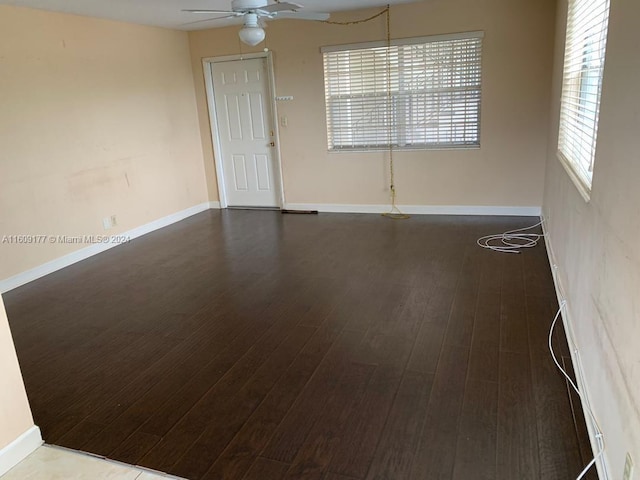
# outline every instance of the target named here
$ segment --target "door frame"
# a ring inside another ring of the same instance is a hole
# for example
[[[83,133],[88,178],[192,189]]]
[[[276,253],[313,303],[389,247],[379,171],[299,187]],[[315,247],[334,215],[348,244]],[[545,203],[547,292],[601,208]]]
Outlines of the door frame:
[[[284,186],[280,148],[279,126],[276,101],[275,80],[272,51],[247,54],[240,54],[203,58],[202,61],[205,80],[206,93],[209,116],[209,121],[219,197],[220,207],[225,209],[228,204],[223,172],[222,151],[217,120],[212,71],[212,64],[216,63],[247,60],[261,58],[266,59],[267,73],[267,87],[271,111],[271,119],[275,145],[273,149],[274,175],[274,186],[277,190],[279,208],[284,208],[285,204]]]

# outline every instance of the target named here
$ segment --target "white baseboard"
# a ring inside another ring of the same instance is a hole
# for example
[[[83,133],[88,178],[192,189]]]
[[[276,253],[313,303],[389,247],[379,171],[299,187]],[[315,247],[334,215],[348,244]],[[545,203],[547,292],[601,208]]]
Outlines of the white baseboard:
[[[578,346],[576,342],[573,328],[574,322],[571,310],[571,305],[564,286],[549,233],[546,224],[545,216],[541,213],[542,226],[547,254],[553,278],[557,299],[560,306],[564,300],[565,304],[562,315],[563,326],[567,340],[578,387],[581,393],[582,408],[584,415],[589,437],[594,455],[603,447],[603,439],[596,439],[596,428],[591,417],[586,412],[590,405],[590,396],[585,379]],[[606,449],[604,453],[596,463],[599,480],[609,480],[606,457]]]
[[[43,444],[40,430],[37,426],[33,426],[21,435],[11,443],[0,450],[0,477],[10,470]]]
[[[421,214],[432,215],[486,215],[509,216],[540,216],[541,212],[541,206],[451,206],[429,205],[399,205],[399,209],[404,213],[417,215]],[[294,210],[316,210],[320,212],[333,213],[382,213],[390,211],[390,205],[360,204],[317,204],[295,203],[287,203],[284,208]]]
[[[97,254],[105,251],[118,245],[117,243],[97,243],[80,249],[31,269],[0,281],[0,293],[4,293],[25,284],[61,269]],[[134,239],[192,216],[212,208],[220,208],[219,202],[206,202],[161,218],[133,229],[126,232],[118,233],[117,236],[127,237]]]
[[[21,273],[0,281],[0,293],[4,293],[25,284],[109,249],[117,245],[117,243],[102,243],[91,245],[68,254]],[[541,212],[540,206],[525,206],[521,207],[503,206],[439,206],[417,205],[404,205],[399,208],[404,212],[410,214],[465,215],[535,216],[539,216]],[[220,201],[212,201],[197,205],[156,220],[118,235],[134,239],[209,209],[221,209]],[[284,205],[286,209],[299,210],[316,210],[329,213],[383,213],[389,211],[389,205],[355,204],[303,204],[292,203]]]

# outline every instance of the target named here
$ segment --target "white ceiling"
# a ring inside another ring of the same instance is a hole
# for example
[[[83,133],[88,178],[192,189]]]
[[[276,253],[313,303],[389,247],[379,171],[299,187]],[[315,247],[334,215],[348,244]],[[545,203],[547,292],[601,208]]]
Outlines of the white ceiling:
[[[0,4],[6,4],[115,20],[184,30],[194,30],[228,25],[232,23],[242,23],[239,19],[201,22],[194,24],[186,24],[206,17],[199,15],[181,12],[181,9],[230,9],[231,0],[0,0]],[[291,0],[295,3],[302,4],[305,10],[320,12],[332,12],[382,6],[389,4],[409,3],[413,0]],[[273,4],[273,0],[268,1]]]

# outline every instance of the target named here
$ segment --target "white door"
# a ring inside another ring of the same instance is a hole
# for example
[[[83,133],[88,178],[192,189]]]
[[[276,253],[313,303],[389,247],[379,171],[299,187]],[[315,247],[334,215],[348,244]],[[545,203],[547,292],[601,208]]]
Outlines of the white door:
[[[222,172],[227,204],[230,206],[279,207],[279,184],[274,161],[275,138],[272,123],[270,92],[267,77],[267,64],[265,58],[218,62],[211,63],[217,126],[221,155]]]

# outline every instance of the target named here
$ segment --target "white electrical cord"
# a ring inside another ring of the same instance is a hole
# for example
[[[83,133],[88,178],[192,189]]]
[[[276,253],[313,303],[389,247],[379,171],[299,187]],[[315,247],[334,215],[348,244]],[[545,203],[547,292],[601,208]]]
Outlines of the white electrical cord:
[[[563,309],[566,305],[566,301],[563,300],[560,305],[558,310],[551,325],[549,333],[548,342],[549,349],[553,360],[558,369],[559,369],[580,398],[582,402],[593,422],[595,430],[595,436],[599,444],[599,451],[578,476],[575,480],[581,480],[589,470],[598,460],[604,454],[604,442],[603,435],[593,412],[577,386],[558,361],[552,346],[552,339],[555,327]]]
[[[521,249],[535,247],[540,239],[544,237],[544,234],[530,233],[521,233],[542,225],[543,221],[541,221],[536,224],[531,226],[506,232],[502,234],[488,235],[478,239],[477,243],[480,247],[503,253],[521,253]],[[560,364],[553,349],[552,340],[554,331],[563,309],[567,305],[564,299],[560,305],[551,325],[548,340],[548,345],[551,356],[556,366],[562,373],[581,400],[583,405],[592,421],[595,431],[595,437],[598,444],[599,450],[594,457],[579,474],[576,480],[582,480],[587,473],[604,453],[605,444],[602,432],[587,400],[580,391],[576,384]]]
[[[542,220],[536,224],[531,226],[506,232],[501,234],[488,235],[478,239],[477,243],[480,247],[503,253],[520,253],[520,249],[535,247],[540,239],[544,237],[544,234],[530,233],[520,233],[542,225]]]

